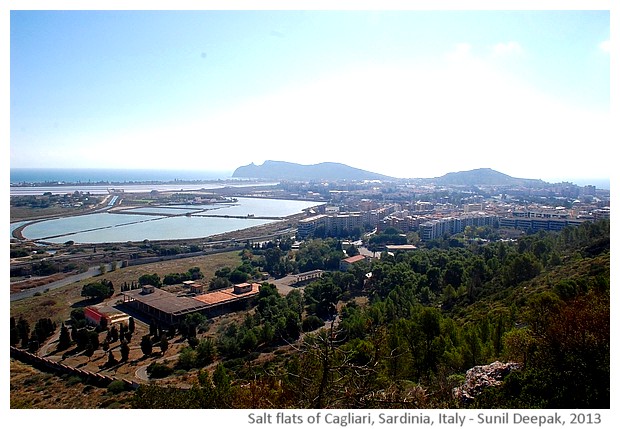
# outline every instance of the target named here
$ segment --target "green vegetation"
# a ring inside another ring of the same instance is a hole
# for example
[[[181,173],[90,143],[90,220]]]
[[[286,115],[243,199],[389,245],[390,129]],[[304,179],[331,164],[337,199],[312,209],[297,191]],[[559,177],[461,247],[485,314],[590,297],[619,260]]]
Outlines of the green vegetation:
[[[319,279],[282,297],[274,285],[263,281],[254,307],[226,325],[217,325],[200,314],[189,314],[178,327],[163,330],[153,322],[147,335],[135,335],[134,348],[139,346],[145,357],[165,355],[170,345],[182,343],[177,356],[150,365],[147,371],[154,379],[190,373],[195,381],[191,389],[144,385],[134,392],[132,406],[139,408],[608,408],[610,404],[610,245],[609,220],[567,228],[557,233],[543,232],[521,236],[517,241],[469,241],[446,238],[412,252],[382,253],[380,260],[358,262],[347,272],[337,272],[339,261],[346,255],[337,239],[312,239],[294,251],[286,241],[246,247],[240,254],[240,264],[222,264],[211,270],[213,284],[230,284],[241,279],[257,279],[266,271],[277,277],[289,273],[320,269],[329,270]],[[117,333],[110,327],[102,345],[94,331],[84,327],[83,312],[75,308],[71,313],[70,339],[63,324],[58,348],[89,356],[100,347],[110,347],[108,362],[111,366],[118,363],[111,350],[121,354],[120,364],[127,361],[132,330],[122,324]],[[512,371],[499,386],[484,389],[472,402],[459,402],[452,390],[463,383],[467,369],[496,361],[519,363],[519,369]],[[26,348],[35,347],[31,337],[49,335],[51,321],[42,320],[34,330],[22,317],[11,320],[11,343]],[[139,284],[162,284],[159,274],[140,273]],[[120,348],[111,347],[118,340]]]
[[[262,285],[255,309],[241,322],[230,324],[216,335],[217,357],[221,363],[212,378],[204,369],[199,372],[199,381],[189,390],[143,386],[136,393],[134,405],[151,407],[330,408],[468,407],[483,408],[608,408],[610,399],[610,276],[610,252],[609,221],[603,221],[565,229],[558,233],[541,232],[516,240],[466,244],[452,240],[438,241],[433,247],[383,256],[371,264],[362,264],[349,273],[329,273],[306,287],[303,297],[297,290],[282,298],[271,284]],[[284,252],[279,246],[245,251],[245,257],[278,271],[277,266],[290,263],[298,268],[329,267],[332,241],[313,240],[295,252]],[[521,368],[510,373],[502,385],[487,389],[472,402],[458,402],[451,390],[461,384],[468,368],[497,361],[518,362]],[[215,361],[211,338],[201,354],[210,357],[198,359],[200,339],[182,351],[179,369],[201,368]],[[259,355],[287,344],[294,345],[289,353],[275,353],[266,361],[253,363]],[[367,296],[367,300],[357,302],[356,296]],[[337,323],[329,322],[337,315]]]
[[[103,300],[104,298],[108,298],[114,295],[114,288],[112,282],[108,280],[104,279],[98,282],[89,283],[83,286],[82,290],[81,295],[92,299],[96,299]]]

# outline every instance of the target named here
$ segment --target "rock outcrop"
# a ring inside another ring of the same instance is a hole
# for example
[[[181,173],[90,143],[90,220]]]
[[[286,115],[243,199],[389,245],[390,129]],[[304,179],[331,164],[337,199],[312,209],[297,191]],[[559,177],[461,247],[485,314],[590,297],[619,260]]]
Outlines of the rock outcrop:
[[[513,362],[504,363],[497,361],[487,365],[475,366],[467,371],[464,384],[453,389],[453,395],[461,402],[466,403],[470,402],[487,387],[500,385],[505,377],[511,372],[520,368],[520,364]]]

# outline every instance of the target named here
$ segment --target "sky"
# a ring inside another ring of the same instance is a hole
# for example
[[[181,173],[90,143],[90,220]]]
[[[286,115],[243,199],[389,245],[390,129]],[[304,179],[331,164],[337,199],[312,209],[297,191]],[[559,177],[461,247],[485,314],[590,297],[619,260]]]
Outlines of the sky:
[[[306,164],[337,162],[395,177],[436,177],[451,172],[489,167],[511,176],[556,181],[611,177],[612,173],[610,150],[613,140],[610,88],[610,10],[565,10],[415,9],[326,10],[270,8],[255,10],[101,10],[10,9],[10,167],[144,168],[231,171],[242,165],[277,160]]]

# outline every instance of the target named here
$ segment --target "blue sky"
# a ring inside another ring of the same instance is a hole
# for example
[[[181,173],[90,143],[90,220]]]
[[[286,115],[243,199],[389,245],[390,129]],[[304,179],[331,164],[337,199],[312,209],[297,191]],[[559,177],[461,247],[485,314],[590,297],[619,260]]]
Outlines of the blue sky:
[[[10,10],[10,167],[180,168],[229,171],[240,165],[272,159],[311,164],[327,160],[398,177],[436,177],[451,171],[488,167],[513,176],[550,180],[611,177],[610,69],[610,15],[608,10],[521,10],[500,11],[468,10],[289,10],[221,11]]]

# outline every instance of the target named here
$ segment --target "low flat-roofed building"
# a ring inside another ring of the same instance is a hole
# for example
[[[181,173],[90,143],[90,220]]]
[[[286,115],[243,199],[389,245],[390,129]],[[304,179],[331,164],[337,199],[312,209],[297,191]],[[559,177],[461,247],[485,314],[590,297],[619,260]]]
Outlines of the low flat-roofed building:
[[[101,305],[91,306],[84,308],[84,316],[89,323],[93,325],[101,325],[103,320],[106,325],[110,326],[116,323],[126,322],[130,318],[127,314],[120,311],[113,307],[103,304]]]
[[[180,296],[149,285],[145,286],[141,289],[122,292],[124,303],[134,308],[140,312],[167,325],[177,325],[188,314],[199,312],[209,317],[244,307],[249,300],[258,295],[260,283],[243,283],[234,286],[198,295],[194,297]],[[191,287],[192,289],[202,286],[195,282]]]
[[[133,290],[122,292],[124,303],[133,307],[143,313],[169,325],[174,325],[180,322],[185,315],[196,312],[200,312],[207,309],[208,305],[198,300],[188,297],[180,297],[176,295],[154,287],[150,288],[143,287],[141,290]]]
[[[211,306],[218,305],[251,297],[258,294],[260,285],[259,283],[243,283],[232,287],[231,287],[218,290],[194,297],[194,299]]]
[[[324,272],[323,270],[318,269],[300,273],[292,275],[296,277],[295,283],[298,284],[321,278]]]
[[[189,287],[190,287],[190,293],[197,294],[203,294],[204,292],[204,285],[197,283],[193,282]]]
[[[249,302],[259,294],[260,283],[243,283],[231,287],[222,289],[196,296],[194,299],[203,303],[208,306],[201,313],[211,317],[227,312],[245,308]]]
[[[404,244],[406,245],[386,245],[386,249],[388,252],[405,251],[410,251],[415,250],[418,248],[416,246],[412,245]]]
[[[366,256],[362,255],[357,255],[346,258],[340,261],[340,270],[342,271],[346,271],[354,264],[366,259]]]

